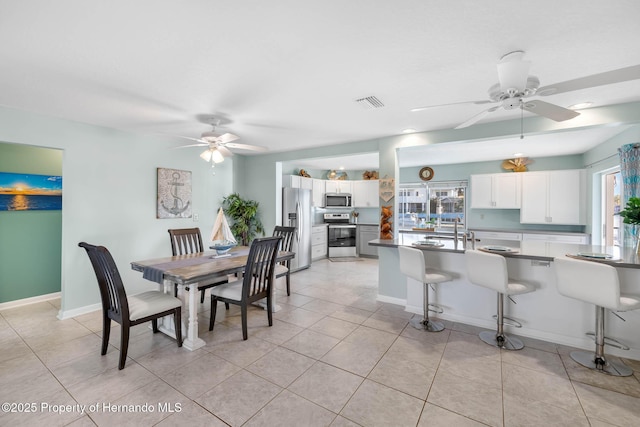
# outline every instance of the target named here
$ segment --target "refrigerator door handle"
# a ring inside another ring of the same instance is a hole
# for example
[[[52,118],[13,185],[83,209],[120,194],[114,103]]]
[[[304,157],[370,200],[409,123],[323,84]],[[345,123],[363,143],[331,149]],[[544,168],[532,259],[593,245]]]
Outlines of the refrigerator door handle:
[[[295,223],[296,229],[296,237],[300,242],[300,232],[301,212],[300,205],[297,201],[296,204],[296,225]]]

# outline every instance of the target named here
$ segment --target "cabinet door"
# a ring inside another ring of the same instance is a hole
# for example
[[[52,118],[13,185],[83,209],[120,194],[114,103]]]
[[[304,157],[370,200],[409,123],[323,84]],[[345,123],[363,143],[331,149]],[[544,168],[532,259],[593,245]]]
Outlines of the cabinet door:
[[[339,180],[341,181],[337,181],[338,185],[338,192],[341,193],[352,193],[352,183],[353,182],[349,181]]]
[[[313,188],[313,179],[311,178],[303,177],[299,177],[300,179],[300,186],[299,188],[312,190]]]
[[[338,181],[332,180],[328,180],[326,181],[325,182],[325,192],[328,193],[337,193],[339,192],[338,187]]]
[[[285,177],[285,179],[283,183],[283,187],[294,188],[301,188],[301,177],[297,175],[289,175]]]
[[[470,175],[471,204],[470,208],[494,208],[494,201],[492,195],[492,175],[488,174],[483,175]]]
[[[353,181],[352,185],[353,203],[354,207],[379,207],[378,184],[378,180],[363,180],[361,181]]]
[[[547,187],[547,180],[548,174],[545,172],[527,172],[522,174],[522,193],[520,219],[520,223],[548,223],[547,207],[548,203],[547,196],[548,192]]]
[[[584,183],[586,180],[586,174],[584,170],[565,170],[563,171],[550,171],[548,178],[548,211],[547,215],[550,223],[559,224],[585,224],[586,220],[585,207],[586,191]]]
[[[318,207],[324,207],[325,181],[320,179],[313,179],[312,182],[313,186],[312,193],[312,202],[313,206]]]
[[[496,208],[507,209],[519,209],[521,205],[520,189],[521,185],[521,175],[518,173],[505,173],[493,175],[493,191],[494,205]]]

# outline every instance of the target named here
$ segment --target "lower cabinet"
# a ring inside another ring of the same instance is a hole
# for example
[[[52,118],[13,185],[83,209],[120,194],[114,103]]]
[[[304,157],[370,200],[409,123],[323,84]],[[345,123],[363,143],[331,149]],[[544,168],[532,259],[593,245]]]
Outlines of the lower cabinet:
[[[312,226],[312,260],[315,260],[327,257],[328,246],[327,241],[327,225],[321,225],[317,226]]]
[[[361,256],[378,257],[377,247],[368,245],[368,242],[379,238],[379,229],[377,225],[359,225],[357,228],[357,241],[358,255]]]

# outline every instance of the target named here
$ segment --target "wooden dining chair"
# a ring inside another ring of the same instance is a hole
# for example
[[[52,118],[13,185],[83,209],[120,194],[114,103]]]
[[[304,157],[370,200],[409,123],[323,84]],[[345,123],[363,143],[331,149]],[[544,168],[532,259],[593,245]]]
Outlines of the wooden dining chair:
[[[211,310],[209,331],[213,330],[215,321],[217,302],[221,301],[227,303],[239,305],[241,309],[243,340],[247,340],[248,336],[247,327],[247,315],[248,305],[266,298],[267,304],[268,325],[272,327],[272,292],[276,260],[281,237],[267,237],[254,239],[251,245],[243,278],[239,280],[211,288]]]
[[[103,318],[103,329],[101,355],[106,355],[110,335],[111,319],[121,325],[121,335],[120,356],[118,368],[122,370],[125,366],[128,348],[130,330],[132,326],[151,321],[154,334],[158,331],[158,318],[173,314],[175,323],[175,331],[178,347],[182,347],[181,311],[182,301],[170,295],[155,290],[132,296],[127,296],[116,265],[109,251],[104,247],[81,242],[79,246],[85,249],[89,257],[97,279],[102,302]]]
[[[168,232],[170,237],[172,252],[173,256],[190,254],[204,252],[204,247],[201,233],[199,228],[187,228],[185,229],[169,229]],[[202,304],[204,301],[206,289],[223,284],[228,282],[228,278],[225,274],[224,276],[218,276],[205,283],[198,283],[198,289],[201,293],[200,299]],[[176,283],[174,291],[174,295],[177,296],[178,286]],[[226,306],[227,310],[229,307],[227,304]]]
[[[296,228],[294,227],[276,226],[273,233],[273,236],[280,237],[282,238],[279,250],[284,251],[291,252]],[[275,279],[286,276],[286,285],[287,295],[290,296],[290,267],[291,259],[276,264],[275,271]]]

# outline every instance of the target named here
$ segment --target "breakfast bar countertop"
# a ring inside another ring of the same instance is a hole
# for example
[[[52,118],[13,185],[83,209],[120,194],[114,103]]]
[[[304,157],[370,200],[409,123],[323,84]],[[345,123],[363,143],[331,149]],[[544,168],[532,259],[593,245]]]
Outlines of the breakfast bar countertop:
[[[544,261],[553,261],[553,258],[568,255],[575,256],[586,260],[602,262],[616,267],[640,269],[640,257],[636,252],[635,248],[627,247],[600,246],[538,241],[512,241],[507,250],[496,250],[495,252],[507,257]],[[427,251],[437,251],[453,253],[464,253],[464,249],[454,249],[453,242],[443,241],[444,247],[434,247],[418,245],[412,246]],[[403,244],[397,239],[390,240],[376,239],[368,243],[373,246],[393,248],[400,246],[411,246]],[[492,245],[477,245],[476,249],[493,246],[497,249],[504,249],[508,247],[496,247]]]

